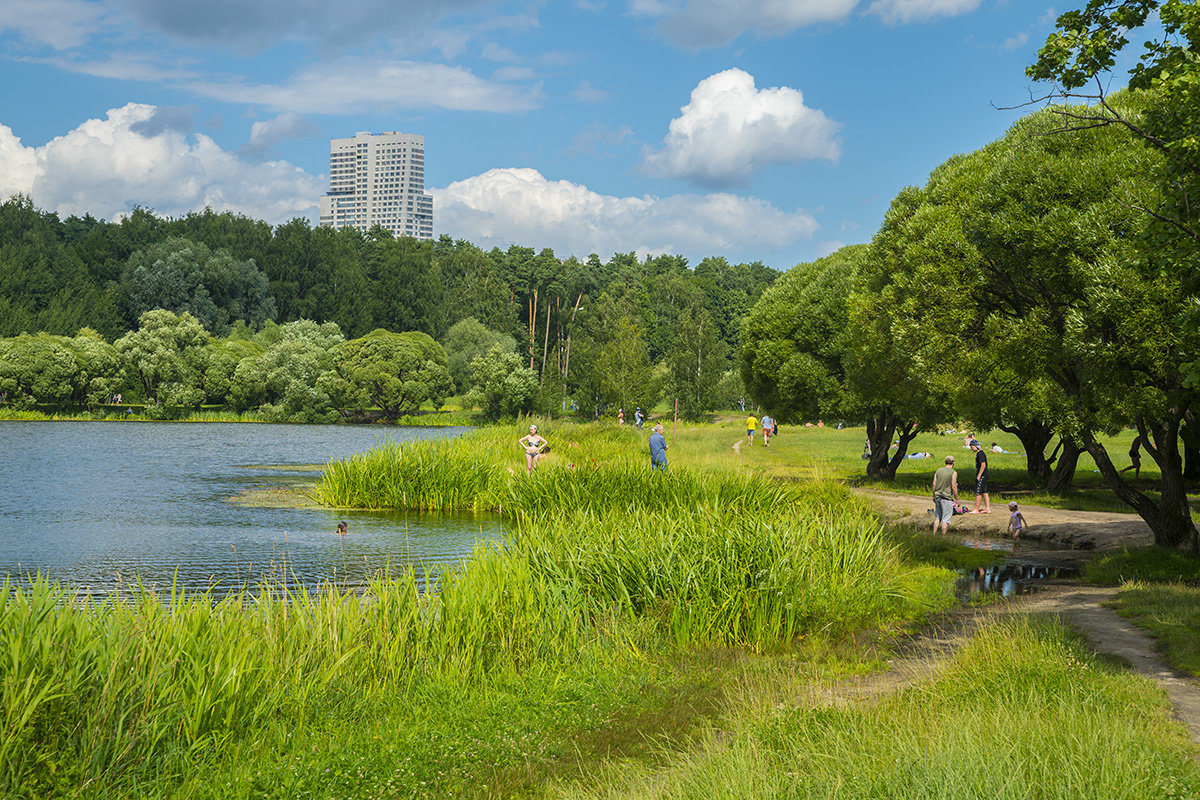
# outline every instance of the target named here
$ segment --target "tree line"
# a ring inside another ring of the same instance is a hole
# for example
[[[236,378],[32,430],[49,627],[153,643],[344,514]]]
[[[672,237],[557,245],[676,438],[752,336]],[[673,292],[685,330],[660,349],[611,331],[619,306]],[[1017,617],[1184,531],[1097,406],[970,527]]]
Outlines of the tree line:
[[[64,348],[120,341],[144,327],[146,312],[161,310],[190,317],[210,336],[236,350],[256,341],[268,350],[279,330],[298,322],[333,326],[347,343],[380,331],[424,334],[442,344],[454,394],[469,394],[491,416],[571,406],[595,416],[640,404],[649,408],[663,394],[679,397],[683,414],[695,418],[718,405],[731,405],[740,390],[731,357],[740,342],[742,317],[779,273],[761,263],[731,264],[722,258],[705,258],[692,269],[685,258],[617,253],[604,262],[595,253],[584,260],[519,246],[485,251],[462,240],[419,241],[376,228],[366,233],[315,227],[300,218],[276,227],[244,216],[207,210],[168,220],[139,208],[116,223],[76,216],[65,218],[37,209],[29,198],[17,196],[0,205],[0,336],[9,337],[5,358],[56,336]],[[0,373],[15,401],[56,394],[19,389],[22,370],[0,362]],[[203,401],[237,403],[220,389],[205,389]],[[69,395],[74,403],[100,396],[76,387]],[[196,394],[172,396],[171,404],[190,405]],[[137,397],[148,391],[131,380],[127,389]],[[473,359],[484,356],[476,386]]]
[[[916,434],[961,420],[982,431],[1001,427],[1022,441],[1031,482],[1058,492],[1070,487],[1080,454],[1089,453],[1113,492],[1147,521],[1159,544],[1197,551],[1197,534],[1189,509],[1186,484],[1200,477],[1200,240],[1200,6],[1179,0],[1160,4],[1165,39],[1150,42],[1128,90],[1111,95],[1082,88],[1111,65],[1128,29],[1140,25],[1159,4],[1145,0],[1093,1],[1083,10],[1065,14],[1029,74],[1053,82],[1053,104],[1018,121],[1003,138],[972,153],[952,157],[934,171],[925,185],[901,190],[871,242],[795,268],[769,288],[747,317],[739,363],[748,392],[782,420],[819,416],[865,420],[872,452],[866,469],[873,478],[891,479]],[[1098,436],[1135,427],[1141,445],[1161,470],[1155,491],[1145,491],[1124,479]]]

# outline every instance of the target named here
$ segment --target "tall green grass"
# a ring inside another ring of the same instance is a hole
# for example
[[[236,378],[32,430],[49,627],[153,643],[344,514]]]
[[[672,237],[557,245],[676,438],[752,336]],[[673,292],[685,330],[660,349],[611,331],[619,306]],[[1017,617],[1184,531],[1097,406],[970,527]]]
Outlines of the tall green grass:
[[[1076,636],[1054,624],[1017,617],[986,628],[963,648],[942,673],[873,702],[821,704],[800,697],[766,707],[751,707],[660,772],[625,762],[557,794],[569,798],[658,798],[665,800],[725,798],[859,798],[863,800],[1029,798],[1064,800],[1087,797],[1139,800],[1150,797],[1177,800],[1200,797],[1200,767],[1185,729],[1174,722],[1164,694],[1147,679],[1103,665]]]
[[[766,652],[812,634],[850,632],[912,613],[911,586],[933,595],[929,579],[910,580],[879,524],[847,489],[829,484],[794,486],[751,475],[688,471],[652,473],[637,451],[645,442],[632,430],[564,427],[544,433],[554,446],[551,458],[530,477],[511,467],[524,461],[512,430],[487,430],[452,440],[382,448],[329,466],[319,491],[324,502],[370,508],[495,509],[509,524],[503,544],[478,544],[472,557],[438,575],[437,591],[422,593],[415,570],[380,577],[360,596],[328,587],[296,594],[265,586],[221,599],[208,594],[159,596],[145,589],[95,604],[45,582],[0,589],[0,795],[39,797],[65,793],[70,786],[130,786],[150,776],[171,783],[170,772],[253,738],[267,719],[304,729],[437,684],[486,685],[497,676],[652,650],[661,653],[715,644]]]

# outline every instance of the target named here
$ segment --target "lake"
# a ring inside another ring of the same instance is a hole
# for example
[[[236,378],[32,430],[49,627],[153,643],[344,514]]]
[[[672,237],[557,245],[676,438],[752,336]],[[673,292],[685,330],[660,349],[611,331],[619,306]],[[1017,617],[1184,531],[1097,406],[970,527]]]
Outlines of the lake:
[[[375,426],[120,422],[0,422],[0,514],[5,522],[0,537],[0,572],[20,584],[36,573],[99,596],[137,580],[164,590],[175,580],[190,591],[215,586],[219,592],[264,579],[312,588],[326,580],[357,587],[384,568],[416,564],[435,568],[468,557],[478,539],[496,540],[501,534],[501,523],[492,516],[349,512],[324,509],[252,508],[228,502],[244,490],[318,478],[320,473],[299,469],[370,449],[374,444],[454,437],[467,428],[400,428]],[[334,534],[338,520],[349,523],[349,536]]]

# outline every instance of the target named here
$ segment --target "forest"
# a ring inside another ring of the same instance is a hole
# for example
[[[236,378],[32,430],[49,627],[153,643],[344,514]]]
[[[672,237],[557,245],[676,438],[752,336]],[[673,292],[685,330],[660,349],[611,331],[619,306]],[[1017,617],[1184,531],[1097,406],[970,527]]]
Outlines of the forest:
[[[654,402],[667,394],[680,399],[681,413],[692,418],[738,395],[731,358],[740,344],[741,318],[780,273],[760,263],[730,264],[723,258],[706,258],[692,268],[683,257],[614,253],[606,262],[593,253],[586,261],[520,246],[486,252],[466,241],[398,239],[385,229],[332,231],[298,219],[276,227],[247,217],[207,209],[170,220],[140,208],[116,222],[73,216],[64,220],[17,195],[0,206],[0,337],[0,387],[8,403],[94,405],[114,398],[149,404],[159,414],[204,403],[263,410],[271,419],[303,421],[337,417],[335,411],[370,406],[394,417],[422,402],[477,390],[478,405],[491,416],[577,407],[596,416]],[[419,363],[429,374],[419,378],[396,375],[397,384],[416,382],[398,404],[391,396],[405,391],[360,390],[367,376],[350,362],[395,359],[395,337],[442,343],[443,354],[430,347]],[[58,363],[55,375],[31,376],[32,364]],[[480,383],[477,387],[473,360],[480,356]]]

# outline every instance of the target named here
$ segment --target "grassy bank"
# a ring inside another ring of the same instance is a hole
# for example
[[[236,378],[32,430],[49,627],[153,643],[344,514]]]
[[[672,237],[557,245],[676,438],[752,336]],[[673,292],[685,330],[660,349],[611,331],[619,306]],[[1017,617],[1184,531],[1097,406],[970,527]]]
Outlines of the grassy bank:
[[[949,604],[953,571],[921,562],[947,557],[929,541],[897,542],[850,490],[832,481],[774,481],[756,453],[735,457],[728,427],[681,427],[668,474],[650,473],[644,431],[554,422],[541,427],[553,450],[533,476],[526,476],[516,428],[487,428],[453,440],[382,448],[328,466],[318,492],[325,503],[341,507],[492,511],[507,519],[507,539],[439,576],[437,593],[420,594],[416,571],[379,577],[364,594],[255,592],[229,597],[138,594],[92,603],[46,583],[2,592],[0,624],[0,797],[343,798],[539,797],[609,788],[615,796],[905,796],[903,787],[942,787],[920,796],[978,797],[989,771],[1009,769],[1053,798],[1078,785],[1102,795],[1127,780],[1157,796],[1186,795],[1196,784],[1178,728],[1167,723],[1161,695],[1086,658],[1069,636],[1042,626],[1006,631],[980,644],[946,680],[870,707],[833,710],[804,703],[838,679],[882,668],[905,625]],[[1088,746],[1123,736],[1116,762],[1104,772]]]
[[[441,576],[437,594],[418,594],[415,572],[379,578],[362,597],[327,589],[316,594],[167,597],[144,594],[94,605],[47,584],[6,592],[0,611],[0,715],[0,794],[13,797],[96,796],[276,797],[281,796],[445,797],[521,793],[615,753],[647,753],[643,732],[659,727],[675,747],[725,704],[724,694],[711,684],[741,660],[820,650],[864,629],[886,632],[947,602],[948,571],[907,565],[864,507],[845,488],[824,484],[795,486],[735,472],[712,473],[673,466],[669,474],[650,475],[636,432],[601,426],[547,426],[553,455],[531,478],[509,467],[522,456],[511,430],[492,429],[449,441],[375,451],[329,468],[322,491],[359,507],[492,508],[509,520],[510,534],[503,547],[480,545],[473,558]],[[838,661],[861,664],[862,653]]]
[[[821,798],[1063,798],[1188,798],[1200,796],[1200,770],[1185,731],[1173,721],[1163,695],[1148,682],[1095,659],[1077,637],[1052,622],[1019,618],[992,625],[973,639],[937,677],[869,703],[830,705],[806,682],[778,680],[770,687],[750,686],[729,722],[665,769],[618,761],[585,780],[562,786],[561,796],[569,798]]]

